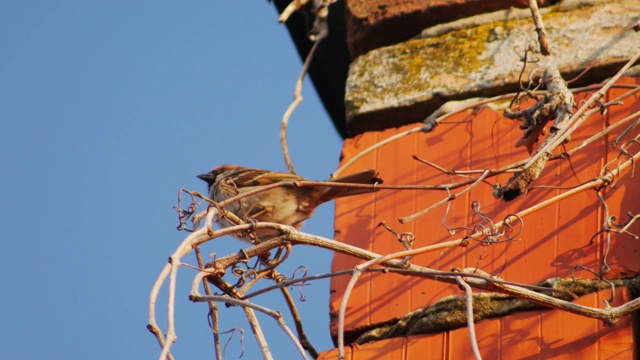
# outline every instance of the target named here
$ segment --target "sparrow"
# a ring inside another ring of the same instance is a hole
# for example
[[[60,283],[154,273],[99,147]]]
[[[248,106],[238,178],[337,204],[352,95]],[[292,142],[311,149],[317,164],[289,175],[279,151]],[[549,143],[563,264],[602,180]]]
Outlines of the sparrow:
[[[259,222],[271,222],[291,226],[299,230],[303,225],[305,220],[309,219],[319,205],[340,197],[369,193],[377,191],[375,185],[383,182],[378,176],[378,172],[374,170],[366,170],[331,180],[329,182],[340,183],[372,184],[367,188],[357,188],[322,186],[286,186],[274,188],[248,196],[224,206],[224,210],[231,212],[246,223]],[[218,203],[241,194],[275,183],[284,182],[307,181],[307,179],[294,174],[282,172],[248,168],[235,165],[223,165],[212,169],[210,172],[196,176],[209,184],[208,198]],[[279,232],[274,229],[259,229],[253,233],[260,242],[279,236]],[[222,227],[236,225],[223,216],[219,222]],[[245,234],[239,234],[235,237],[246,242],[254,242],[246,238]]]

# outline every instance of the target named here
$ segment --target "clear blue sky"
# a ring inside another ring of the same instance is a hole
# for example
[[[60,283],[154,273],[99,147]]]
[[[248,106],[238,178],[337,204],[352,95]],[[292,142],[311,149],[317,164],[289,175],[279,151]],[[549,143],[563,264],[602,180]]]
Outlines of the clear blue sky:
[[[161,350],[146,329],[149,290],[168,257],[187,234],[176,230],[177,216],[173,210],[179,187],[205,191],[205,184],[194,176],[222,163],[285,170],[278,139],[280,118],[290,102],[301,62],[283,25],[278,23],[275,8],[266,1],[100,1],[5,1],[0,4],[0,162],[3,170],[1,224],[2,244],[0,314],[0,359],[155,359]],[[314,179],[325,179],[337,166],[341,142],[308,80],[304,89],[305,101],[293,115],[289,136],[291,153],[299,174]],[[189,302],[188,291],[194,270],[181,269],[176,318],[179,339],[172,349],[179,360],[213,358],[213,346],[206,319],[207,305]],[[328,281],[304,288],[308,301],[299,304],[312,342],[320,351],[331,347],[328,329]],[[305,263],[313,274],[328,272],[332,255],[322,250],[298,247],[288,262],[288,271]],[[223,308],[221,331],[239,327],[245,328],[245,359],[260,358],[249,328],[239,309]],[[270,318],[260,317],[276,359],[290,359],[294,350]],[[331,238],[333,204],[326,204],[304,230]],[[204,247],[203,252],[224,256],[245,246],[232,239],[221,239]],[[238,359],[240,347],[237,335],[227,348],[227,359]],[[282,303],[269,297],[258,303],[282,310]],[[163,291],[159,312],[164,316],[166,295]],[[191,255],[184,260],[195,263]]]

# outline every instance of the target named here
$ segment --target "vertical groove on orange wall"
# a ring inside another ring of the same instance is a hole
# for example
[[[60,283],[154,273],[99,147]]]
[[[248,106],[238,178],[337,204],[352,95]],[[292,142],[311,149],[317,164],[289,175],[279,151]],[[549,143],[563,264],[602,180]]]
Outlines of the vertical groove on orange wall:
[[[421,306],[421,305],[415,303],[416,296],[415,292],[421,292],[416,286],[419,279],[415,277],[411,277],[409,282],[410,288],[410,296],[408,297],[408,301],[409,311],[412,311]],[[417,162],[412,158],[410,161],[412,162],[411,179],[412,184],[417,184]],[[412,197],[411,200],[411,204],[410,208],[412,213],[418,212],[416,199],[417,197],[415,191],[410,192]],[[416,140],[412,142],[412,156],[418,154],[418,144],[419,138],[417,133],[415,136]],[[416,226],[415,222],[410,222],[410,230],[413,235],[417,234],[416,233]],[[410,360],[408,352],[405,359]],[[411,245],[412,248],[416,245]]]
[[[445,331],[444,333],[443,331],[443,340],[444,338],[443,345],[443,359],[450,359],[450,352],[448,351],[450,343],[450,333],[449,331]]]
[[[370,274],[364,279],[359,280],[366,282],[367,292],[367,297],[368,301],[367,305],[368,309],[368,315],[367,324],[372,324],[372,317],[374,312],[374,308],[372,307],[373,299],[373,278],[374,274]],[[372,229],[375,229],[376,223],[375,217],[378,210],[378,194],[375,194],[375,201],[371,206],[373,210],[372,223]],[[373,165],[376,170],[380,168],[378,160],[375,151],[372,156]],[[369,250],[375,251],[375,235],[370,241]],[[374,143],[380,142],[379,134],[377,133],[373,135]],[[375,230],[372,230],[372,233],[375,233]],[[363,148],[362,150],[367,149]]]

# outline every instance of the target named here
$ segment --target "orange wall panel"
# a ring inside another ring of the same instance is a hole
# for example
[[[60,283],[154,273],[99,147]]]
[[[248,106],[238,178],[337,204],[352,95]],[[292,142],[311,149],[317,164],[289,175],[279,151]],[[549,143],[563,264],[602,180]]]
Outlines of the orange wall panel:
[[[406,224],[399,223],[397,219],[417,212],[447,197],[446,191],[430,190],[382,190],[376,193],[336,200],[335,239],[381,254],[390,254],[404,249],[395,236],[376,224],[384,221],[398,233],[411,232],[416,236],[415,248],[462,238],[472,226],[490,226],[474,214],[471,206],[474,201],[480,202],[480,211],[494,223],[596,177],[605,164],[618,156],[619,148],[611,149],[611,141],[627,126],[623,126],[566,160],[549,162],[540,178],[533,183],[529,193],[510,202],[494,199],[490,184],[481,184],[453,201],[443,206]],[[605,260],[604,256],[608,243],[605,235],[597,235],[593,244],[588,242],[601,228],[605,218],[604,209],[594,190],[589,190],[548,206],[525,217],[523,231],[513,240],[487,245],[472,240],[468,246],[421,254],[412,258],[413,264],[446,271],[456,268],[475,267],[508,280],[531,284],[553,277],[569,277],[575,266],[580,265],[598,271]],[[449,170],[495,169],[529,157],[526,148],[513,146],[522,135],[519,124],[489,109],[455,115],[442,123],[432,133],[416,133],[385,145],[354,163],[345,173],[372,168],[378,169],[386,184],[407,184],[430,185],[460,182],[465,177],[446,174],[411,158],[416,155]],[[391,274],[365,273],[358,281],[348,302],[345,327],[347,331],[401,317],[410,311],[432,304],[446,296],[462,293],[456,286],[431,280]],[[568,333],[575,326],[567,321],[572,315],[562,313],[551,316],[515,316],[498,321],[484,341],[490,341],[490,337],[501,337],[501,353],[509,358],[511,354],[533,354],[537,351],[548,351],[551,357],[557,352],[551,338],[576,341],[600,332],[597,323],[582,327],[584,334]],[[616,215],[619,223],[627,220],[626,213],[640,214],[640,177],[627,173],[615,179],[615,186],[604,191],[610,215]],[[612,234],[606,262],[612,270],[607,276],[612,279],[632,276],[640,270],[640,243],[625,234]],[[640,110],[640,98],[637,94],[624,101],[625,105],[611,107],[606,114],[591,117],[573,134],[571,140],[564,148],[569,149],[618,120]],[[419,124],[367,133],[345,141],[343,149],[343,163],[373,144]],[[331,279],[332,335],[336,334],[338,310],[349,276],[342,276]],[[364,261],[336,253],[332,265],[333,272],[352,268]],[[442,356],[461,350],[450,343],[439,348]],[[512,174],[501,174],[488,182],[504,184]],[[577,269],[576,277],[593,278],[592,273]],[[616,88],[607,95],[611,98],[629,90]],[[640,83],[637,79],[625,78],[621,82]],[[635,224],[630,230],[640,234],[640,225]],[[638,134],[638,129],[633,129],[627,140]],[[453,341],[457,335],[454,330],[447,341]],[[577,94],[576,100],[587,95]],[[601,306],[601,301],[591,305]]]

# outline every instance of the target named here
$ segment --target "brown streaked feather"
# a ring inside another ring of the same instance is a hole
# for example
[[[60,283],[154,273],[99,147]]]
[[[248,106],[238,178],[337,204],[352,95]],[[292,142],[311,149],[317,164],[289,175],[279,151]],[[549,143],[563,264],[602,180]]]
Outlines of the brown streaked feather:
[[[261,170],[260,175],[256,176],[251,180],[258,185],[267,185],[279,182],[288,181],[303,181],[307,180],[307,179],[294,174],[281,172],[276,172]]]

